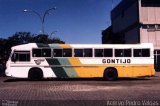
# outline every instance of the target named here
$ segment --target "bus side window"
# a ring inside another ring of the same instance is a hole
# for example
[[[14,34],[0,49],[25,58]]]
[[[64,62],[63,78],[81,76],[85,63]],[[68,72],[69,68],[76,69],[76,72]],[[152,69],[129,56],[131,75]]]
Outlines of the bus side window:
[[[142,55],[142,50],[140,49],[134,49],[133,54],[134,52],[134,57],[141,57]]]
[[[123,54],[123,49],[115,49],[115,57],[123,57],[124,53]]]
[[[54,49],[53,56],[56,57],[62,57],[62,49]]]
[[[93,55],[92,49],[90,48],[86,49],[84,49],[84,57],[92,57]]]
[[[103,57],[104,53],[104,49],[95,49],[95,57]]]
[[[113,49],[104,49],[104,57],[112,57],[113,55]]]
[[[150,49],[134,49],[134,57],[150,57]]]
[[[32,49],[32,56],[35,57],[42,57],[42,49]]]
[[[142,56],[145,57],[150,57],[150,49],[142,49]]]
[[[83,57],[83,49],[74,49],[74,57]]]
[[[21,53],[23,54],[18,54],[19,56],[19,61],[25,62],[26,61],[30,61],[30,54],[28,53],[23,53],[25,54]]]
[[[51,57],[51,49],[47,48],[43,48],[42,51],[42,57]]]
[[[63,57],[72,57],[72,49],[68,48],[67,49],[63,49]]]
[[[115,49],[115,57],[131,57],[132,55],[131,49]]]
[[[132,50],[130,49],[124,49],[123,53],[124,51],[124,57],[131,57],[132,55]]]

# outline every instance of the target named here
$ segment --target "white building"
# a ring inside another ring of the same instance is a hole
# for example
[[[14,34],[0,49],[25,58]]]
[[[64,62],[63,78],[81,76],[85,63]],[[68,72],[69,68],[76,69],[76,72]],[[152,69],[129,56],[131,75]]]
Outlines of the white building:
[[[118,36],[122,38],[123,42],[128,44],[141,43],[153,43],[155,48],[156,49],[160,49],[160,0],[123,0],[111,11],[111,15],[112,29],[113,35],[109,35],[112,36]]]
[[[146,43],[153,43],[155,51],[155,56],[156,56],[155,60],[160,70],[160,0],[122,0],[111,12],[111,20],[112,24],[111,27],[110,27],[102,32],[102,43],[122,43],[127,44]]]

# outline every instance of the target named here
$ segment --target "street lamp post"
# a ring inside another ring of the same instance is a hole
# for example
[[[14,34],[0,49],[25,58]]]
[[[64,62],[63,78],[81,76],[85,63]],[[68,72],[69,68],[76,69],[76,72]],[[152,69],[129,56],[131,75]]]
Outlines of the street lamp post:
[[[49,11],[57,9],[55,8],[57,7],[52,7],[54,8],[51,8],[45,11],[43,15],[39,15],[41,14],[33,10],[28,10],[26,9],[22,11],[25,12],[31,12],[37,15],[39,18],[41,22],[42,27],[41,25],[42,30],[42,34],[44,34],[45,33],[44,28],[44,24],[46,15],[49,14]]]

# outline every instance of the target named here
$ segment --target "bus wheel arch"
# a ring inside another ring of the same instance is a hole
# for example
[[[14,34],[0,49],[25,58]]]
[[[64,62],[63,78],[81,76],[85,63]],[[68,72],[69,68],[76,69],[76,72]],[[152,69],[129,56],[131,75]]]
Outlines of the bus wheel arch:
[[[28,73],[28,78],[31,80],[41,80],[44,76],[43,77],[43,73],[42,69],[41,69],[37,67],[34,67],[30,69]]]
[[[118,72],[116,68],[112,67],[109,67],[105,69],[103,74],[103,78],[106,80],[111,81],[113,81],[117,80],[118,76]]]

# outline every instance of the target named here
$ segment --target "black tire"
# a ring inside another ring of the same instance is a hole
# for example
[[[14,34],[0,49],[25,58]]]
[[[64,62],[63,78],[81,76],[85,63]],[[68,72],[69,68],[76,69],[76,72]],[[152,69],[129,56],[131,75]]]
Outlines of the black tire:
[[[118,76],[117,70],[113,68],[109,68],[104,71],[104,76],[103,76],[105,80],[112,81],[113,81],[117,80]]]
[[[28,74],[28,78],[31,80],[35,80],[33,81],[37,80],[41,80],[43,77],[43,73],[41,69],[37,68],[34,68],[30,69],[30,70]]]

